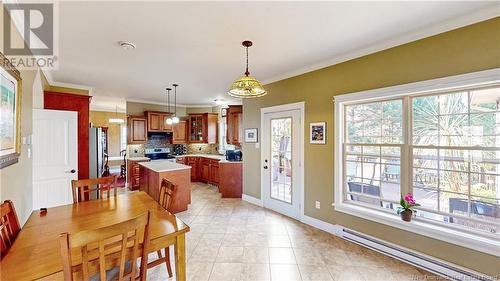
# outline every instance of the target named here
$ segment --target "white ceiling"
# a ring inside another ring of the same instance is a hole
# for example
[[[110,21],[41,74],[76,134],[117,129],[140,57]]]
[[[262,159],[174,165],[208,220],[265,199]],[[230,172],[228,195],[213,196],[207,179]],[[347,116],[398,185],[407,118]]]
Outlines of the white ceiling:
[[[190,105],[211,104],[215,98],[230,99],[226,92],[230,84],[244,72],[244,49],[240,42],[249,38],[255,44],[250,49],[250,72],[262,81],[269,82],[292,76],[356,57],[500,15],[499,2],[258,2],[59,2],[59,70],[49,73],[49,79],[60,82],[91,86],[95,96],[157,102],[165,102],[165,88],[175,82],[179,84],[178,93],[178,103]],[[121,40],[132,41],[138,46],[136,50],[123,50],[116,43]]]

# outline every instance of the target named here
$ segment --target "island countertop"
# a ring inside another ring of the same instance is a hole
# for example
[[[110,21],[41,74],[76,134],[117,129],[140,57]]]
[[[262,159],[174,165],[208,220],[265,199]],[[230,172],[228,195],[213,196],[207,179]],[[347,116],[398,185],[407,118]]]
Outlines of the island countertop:
[[[143,162],[137,163],[140,165],[146,168],[158,173],[163,172],[175,171],[180,170],[191,169],[191,166],[186,165],[173,162],[166,160],[155,160],[157,161]]]

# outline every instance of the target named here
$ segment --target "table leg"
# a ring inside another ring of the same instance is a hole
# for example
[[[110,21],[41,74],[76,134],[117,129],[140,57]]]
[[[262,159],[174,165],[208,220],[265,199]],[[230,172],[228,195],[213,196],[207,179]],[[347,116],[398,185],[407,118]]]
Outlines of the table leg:
[[[185,244],[185,234],[182,234],[176,237],[176,243],[174,246],[175,257],[176,263],[175,262],[176,274],[176,281],[185,281],[186,279],[186,265]]]

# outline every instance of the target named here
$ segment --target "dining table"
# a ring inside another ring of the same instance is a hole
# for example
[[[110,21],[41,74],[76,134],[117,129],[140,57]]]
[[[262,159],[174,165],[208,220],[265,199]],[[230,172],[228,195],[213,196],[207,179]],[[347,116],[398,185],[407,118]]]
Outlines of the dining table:
[[[102,228],[134,218],[151,210],[151,218],[150,222],[151,232],[148,251],[149,253],[172,246],[174,247],[176,281],[186,281],[185,235],[190,229],[188,225],[174,215],[165,210],[152,198],[146,192],[131,192],[104,199],[100,199],[82,202],[50,208],[45,211],[36,210],[32,212],[9,251],[2,259],[0,263],[0,280],[63,280],[63,268],[60,254],[59,235],[64,232],[73,233],[85,230]]]

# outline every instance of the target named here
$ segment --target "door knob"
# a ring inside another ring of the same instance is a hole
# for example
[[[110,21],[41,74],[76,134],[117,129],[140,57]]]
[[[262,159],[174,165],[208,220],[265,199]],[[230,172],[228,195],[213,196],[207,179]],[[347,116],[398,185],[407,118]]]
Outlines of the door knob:
[[[69,171],[66,171],[66,173],[76,173],[76,171],[77,170],[73,169]]]
[[[263,168],[266,169],[268,169],[268,166],[264,166]]]

